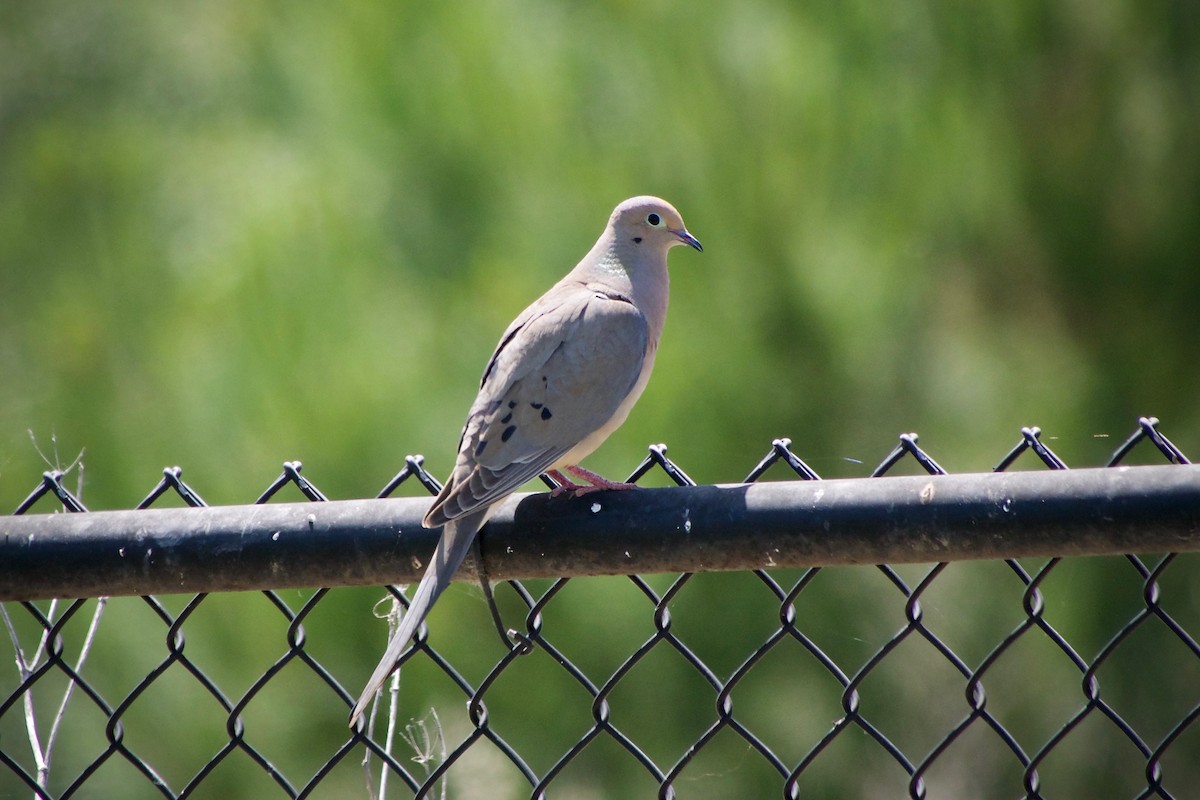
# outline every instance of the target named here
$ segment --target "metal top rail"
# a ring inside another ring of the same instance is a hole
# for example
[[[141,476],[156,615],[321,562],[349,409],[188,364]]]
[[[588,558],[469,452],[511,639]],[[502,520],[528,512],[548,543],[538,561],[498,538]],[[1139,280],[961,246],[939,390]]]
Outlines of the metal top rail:
[[[1200,465],[810,481],[794,481],[597,493],[579,499],[526,493],[506,500],[481,534],[480,546],[488,577],[499,580],[562,576],[944,561],[1048,555],[1084,555],[1200,550]],[[418,579],[439,533],[419,524],[429,502],[423,499],[362,500],[0,517],[0,601],[58,596],[123,595],[410,582]],[[476,578],[477,565],[469,562],[460,578]]]

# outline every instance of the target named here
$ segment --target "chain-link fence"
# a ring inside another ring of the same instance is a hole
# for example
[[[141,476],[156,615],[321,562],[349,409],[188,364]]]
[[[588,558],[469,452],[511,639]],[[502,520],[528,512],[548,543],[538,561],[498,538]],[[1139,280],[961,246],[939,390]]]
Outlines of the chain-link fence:
[[[748,493],[735,508],[718,492],[696,488],[592,496],[560,505],[559,523],[541,496],[524,500],[482,534],[476,568],[495,578],[628,572],[629,577],[505,579],[496,595],[497,613],[515,630],[501,641],[479,591],[451,591],[436,608],[361,734],[344,726],[351,701],[384,646],[385,626],[371,616],[378,589],[348,587],[374,575],[342,564],[333,550],[317,551],[323,533],[351,531],[335,542],[349,558],[400,580],[420,571],[407,563],[435,534],[414,529],[407,512],[416,501],[331,503],[340,513],[338,526],[313,513],[256,517],[252,507],[195,511],[163,505],[204,506],[176,467],[137,507],[158,511],[26,515],[56,498],[67,512],[86,512],[60,471],[49,472],[12,517],[0,518],[0,592],[10,667],[0,673],[0,797],[1200,797],[1200,474],[1192,466],[1086,470],[1078,480],[1055,481],[1050,473],[790,483],[769,497],[801,497],[799,503],[769,503]],[[1143,419],[1106,466],[1125,465],[1131,452],[1161,454],[1172,466],[1189,462],[1158,429],[1157,419]],[[782,439],[744,479],[819,477]],[[945,472],[911,434],[870,475],[897,475],[900,463],[930,476]],[[994,468],[1004,472],[1020,459],[1056,471],[1067,468],[1033,428]],[[308,501],[326,501],[296,462],[258,497],[258,504],[297,489]],[[435,493],[437,485],[417,456],[379,493],[382,498],[408,486]],[[659,468],[681,487],[693,483],[655,446],[630,479]],[[336,589],[170,594],[171,589],[341,585]],[[404,596],[391,585],[375,616],[394,615]],[[594,539],[572,539],[585,521],[606,518]],[[695,571],[661,574],[685,550]],[[28,598],[84,594],[94,599],[35,601]],[[153,586],[154,595],[104,598]],[[1066,558],[1031,554],[1128,553]],[[370,548],[352,532],[372,528]]]

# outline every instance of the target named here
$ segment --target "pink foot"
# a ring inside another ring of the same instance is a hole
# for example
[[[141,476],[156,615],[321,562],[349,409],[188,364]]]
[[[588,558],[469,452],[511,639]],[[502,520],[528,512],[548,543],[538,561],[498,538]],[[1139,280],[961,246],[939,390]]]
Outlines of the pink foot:
[[[599,490],[627,490],[639,488],[634,484],[630,483],[609,481],[596,473],[576,465],[564,466],[565,471],[587,482],[587,485],[577,484],[558,470],[552,470],[548,474],[560,485],[551,492],[552,498],[564,493],[568,493],[573,497],[579,497]]]
[[[564,493],[568,493],[576,497],[578,493],[589,488],[589,487],[575,483],[571,480],[559,470],[551,470],[546,473],[558,484],[550,493],[551,497],[557,497]]]

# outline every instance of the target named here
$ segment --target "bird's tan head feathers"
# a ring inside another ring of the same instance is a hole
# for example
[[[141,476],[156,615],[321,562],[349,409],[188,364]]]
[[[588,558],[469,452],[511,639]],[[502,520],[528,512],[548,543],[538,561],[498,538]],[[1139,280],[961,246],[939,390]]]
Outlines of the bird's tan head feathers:
[[[678,211],[667,201],[651,196],[640,196],[626,200],[618,205],[611,216],[609,224],[618,239],[630,241],[640,246],[668,248],[676,245],[685,244],[699,251],[703,250],[699,241],[688,232]]]

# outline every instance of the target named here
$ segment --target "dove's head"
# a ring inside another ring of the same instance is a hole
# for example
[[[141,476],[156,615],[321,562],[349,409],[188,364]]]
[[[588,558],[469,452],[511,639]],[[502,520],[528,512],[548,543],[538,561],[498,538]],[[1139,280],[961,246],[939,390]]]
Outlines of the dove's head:
[[[628,241],[640,247],[659,248],[664,252],[675,245],[685,244],[699,251],[703,249],[699,241],[688,232],[679,213],[669,202],[653,196],[640,196],[626,200],[617,206],[613,213],[609,223],[618,241]]]

